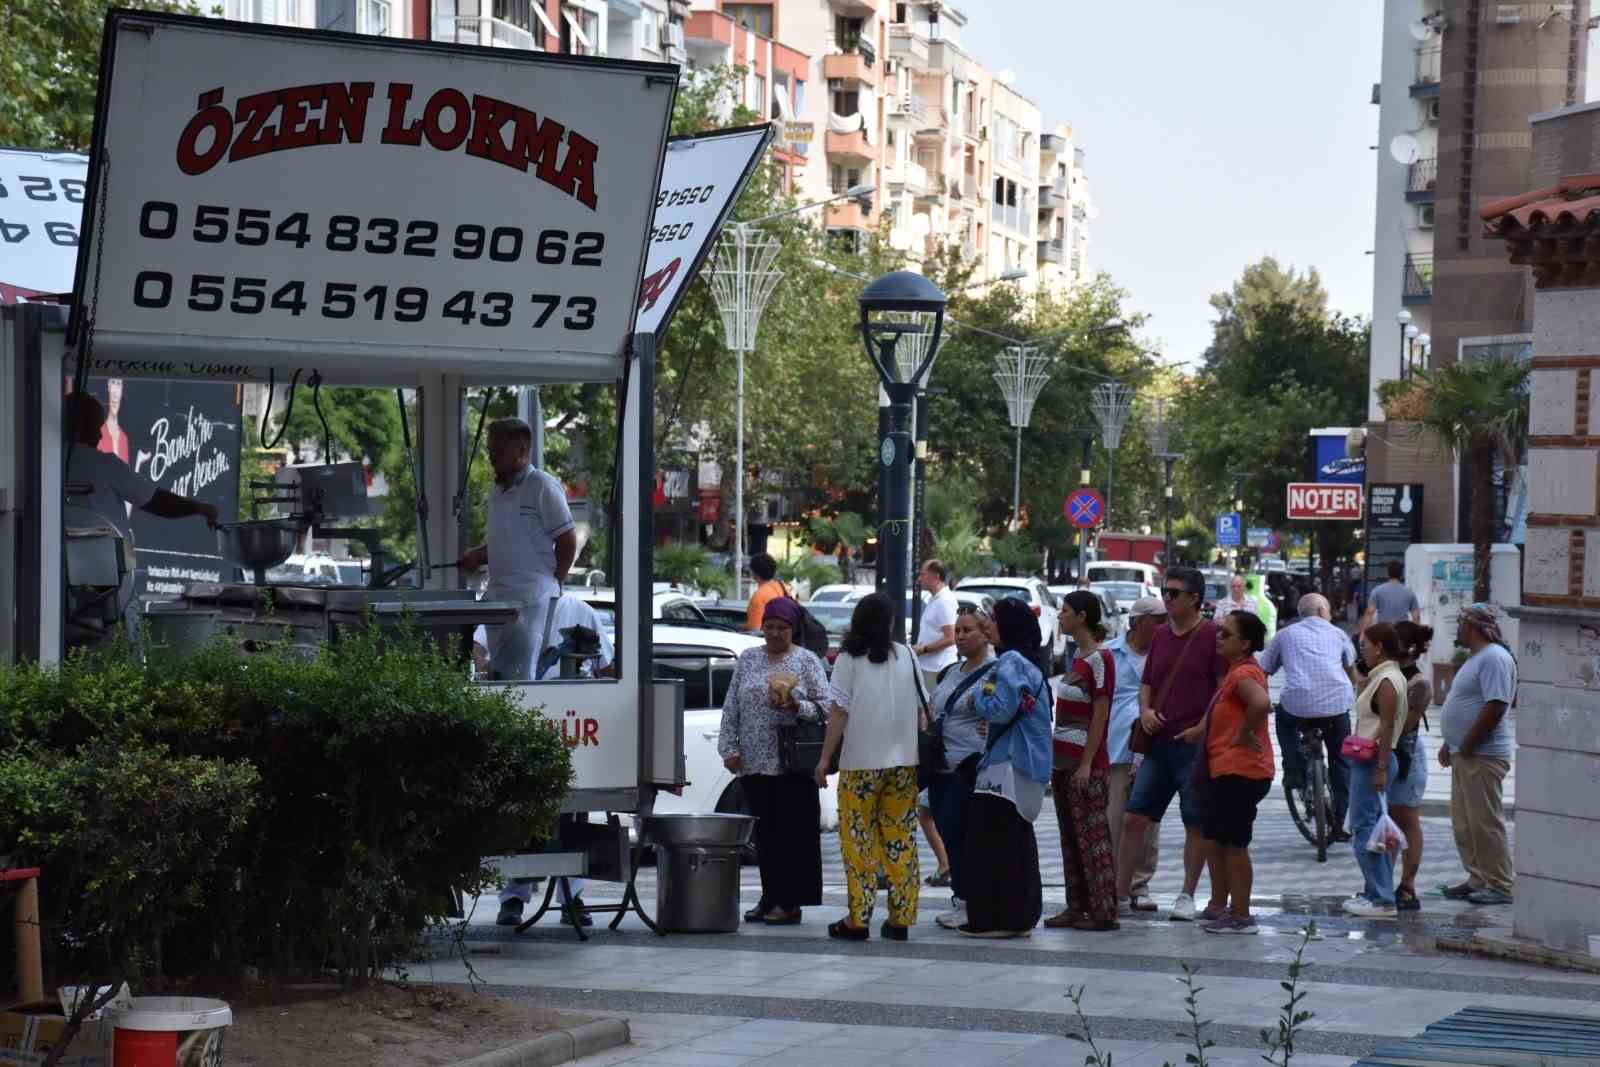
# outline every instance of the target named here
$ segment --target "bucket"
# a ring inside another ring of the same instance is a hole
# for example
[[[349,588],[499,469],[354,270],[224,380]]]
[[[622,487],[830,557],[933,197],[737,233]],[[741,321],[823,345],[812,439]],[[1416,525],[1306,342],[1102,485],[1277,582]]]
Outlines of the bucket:
[[[232,1021],[231,1010],[224,1001],[192,997],[156,996],[132,998],[132,1006],[115,1014],[112,1067],[221,1067],[223,1060],[223,1039],[225,1031]]]

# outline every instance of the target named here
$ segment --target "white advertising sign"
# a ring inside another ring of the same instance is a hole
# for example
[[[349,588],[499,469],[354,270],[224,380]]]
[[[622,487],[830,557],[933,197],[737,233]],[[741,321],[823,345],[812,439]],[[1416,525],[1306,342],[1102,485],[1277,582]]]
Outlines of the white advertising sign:
[[[639,692],[634,686],[602,681],[579,682],[501,683],[514,685],[521,706],[535,712],[559,730],[571,753],[574,772],[573,789],[631,789],[639,783]]]
[[[94,373],[135,373],[150,368],[116,366],[197,354],[242,370],[233,377],[264,377],[264,368],[317,367],[332,381],[366,369],[375,383],[408,368],[511,375],[500,380],[595,380],[616,377],[630,331],[676,80],[673,66],[562,57],[533,52],[406,43],[120,11],[111,14],[93,156],[94,180],[104,183],[105,260],[96,265],[90,239],[76,285],[80,301],[92,299],[99,268]]]
[[[697,274],[722,225],[762,158],[773,136],[772,126],[761,126],[672,139],[668,144],[652,223],[645,279],[640,289],[637,332],[662,334],[687,285]]]
[[[15,303],[37,295],[69,293],[72,288],[86,185],[87,157],[72,154],[0,149],[0,304]]]

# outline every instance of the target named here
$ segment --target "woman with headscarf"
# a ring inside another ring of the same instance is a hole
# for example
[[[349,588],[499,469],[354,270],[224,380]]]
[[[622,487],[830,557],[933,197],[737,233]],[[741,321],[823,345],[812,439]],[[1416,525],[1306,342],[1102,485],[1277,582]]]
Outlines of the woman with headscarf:
[[[1042,893],[1036,837],[1032,825],[1040,811],[1052,770],[1050,702],[1047,689],[1048,653],[1040,644],[1038,623],[1027,604],[1008,597],[996,604],[995,617],[1001,652],[994,669],[978,688],[973,707],[988,724],[985,753],[978,763],[977,776],[968,810],[964,857],[967,922],[957,929],[966,936],[993,938],[1028,936],[1042,914]]]
[[[762,887],[761,901],[744,915],[746,921],[780,925],[799,925],[803,906],[821,904],[822,879],[819,788],[808,770],[784,774],[779,761],[778,727],[803,717],[826,719],[830,690],[823,664],[813,653],[793,642],[801,620],[799,603],[786,596],[769,600],[763,614],[762,631],[766,644],[740,654],[724,703],[717,748],[725,766],[738,776],[749,812],[757,818],[755,837]]]

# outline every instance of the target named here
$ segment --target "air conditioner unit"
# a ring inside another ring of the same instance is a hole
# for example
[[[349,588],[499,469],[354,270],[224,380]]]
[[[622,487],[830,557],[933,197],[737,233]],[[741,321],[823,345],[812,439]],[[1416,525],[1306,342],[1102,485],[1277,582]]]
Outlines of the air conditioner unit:
[[[1495,19],[1496,25],[1512,25],[1521,22],[1523,4],[1518,3],[1498,3]]]
[[[1435,204],[1424,204],[1418,206],[1417,217],[1418,229],[1433,229],[1435,225]]]
[[[1426,119],[1429,124],[1437,124],[1440,119],[1441,102],[1439,97],[1433,97],[1426,100],[1425,111]]]

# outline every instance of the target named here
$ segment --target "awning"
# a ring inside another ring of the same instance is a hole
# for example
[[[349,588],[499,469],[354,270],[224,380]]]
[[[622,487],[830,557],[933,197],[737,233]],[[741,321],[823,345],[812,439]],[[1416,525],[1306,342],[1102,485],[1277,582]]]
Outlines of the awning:
[[[587,49],[593,47],[583,29],[580,21],[575,15],[572,9],[563,6],[562,14],[571,30],[574,39],[583,47]]]
[[[778,119],[786,123],[793,122],[796,118],[789,98],[790,86],[788,82],[781,82],[774,80],[773,85],[773,101],[777,114]]]

